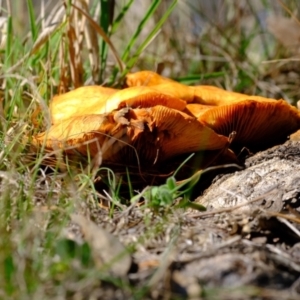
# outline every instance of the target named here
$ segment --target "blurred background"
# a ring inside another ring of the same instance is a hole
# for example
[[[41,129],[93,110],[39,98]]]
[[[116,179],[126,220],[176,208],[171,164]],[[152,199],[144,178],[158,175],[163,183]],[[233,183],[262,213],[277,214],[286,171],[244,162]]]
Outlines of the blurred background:
[[[241,0],[237,1],[215,0],[179,0],[170,16],[140,55],[131,70],[135,71],[143,69],[159,70],[163,75],[174,78],[188,84],[212,84],[231,90],[252,94],[259,94],[270,97],[283,98],[292,103],[300,99],[299,90],[300,79],[299,56],[300,32],[299,12],[300,2],[296,0]],[[121,54],[153,1],[147,0],[133,0],[133,4],[129,8],[120,25],[110,38],[116,49]],[[10,9],[13,17],[14,36],[22,37],[25,46],[30,30],[27,1],[22,0],[6,1],[1,0],[1,16],[0,20],[1,32],[1,46],[5,46],[5,21]],[[55,0],[33,0],[35,16],[41,26],[45,28],[63,19],[65,8],[63,1]],[[112,21],[129,1],[107,1],[110,11],[101,11],[100,0],[72,0],[79,5],[88,5],[94,20],[99,23],[100,14],[108,14]],[[142,43],[149,33],[164,15],[168,8],[174,1],[164,0],[142,29],[137,39],[135,47]],[[112,53],[109,51],[104,77],[109,76],[115,63]],[[85,83],[92,83],[98,80],[90,79],[88,73],[85,78]]]

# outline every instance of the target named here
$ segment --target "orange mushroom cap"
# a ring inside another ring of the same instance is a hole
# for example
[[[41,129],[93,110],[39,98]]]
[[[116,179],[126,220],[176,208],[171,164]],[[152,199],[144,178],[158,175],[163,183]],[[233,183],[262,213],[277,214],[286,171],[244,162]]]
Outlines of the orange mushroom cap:
[[[246,95],[240,93],[228,91],[218,87],[205,85],[195,86],[188,86],[162,76],[154,72],[150,71],[139,71],[141,72],[131,73],[127,74],[126,79],[126,84],[129,86],[149,86],[154,87],[161,92],[169,94],[184,100],[191,104],[191,102],[214,106],[225,105],[238,102],[244,100],[271,101],[276,100],[257,96]]]
[[[255,149],[259,149],[279,143],[286,139],[289,134],[300,128],[300,114],[298,110],[283,100],[265,101],[245,100],[236,103],[215,107],[205,111],[198,117],[199,121],[212,129],[219,134],[227,135],[234,131],[236,132],[235,143]]]
[[[96,111],[96,113],[103,113],[111,111],[115,109],[119,109],[125,107],[129,107],[134,108],[143,107],[141,108],[151,107],[157,105],[161,105],[178,110],[184,110],[186,106],[186,102],[177,97],[171,93],[167,93],[156,87],[138,86],[126,88],[117,92],[107,99],[106,103],[101,108]]]
[[[92,114],[95,108],[105,103],[110,96],[119,90],[98,86],[84,86],[63,94],[54,96],[50,104],[50,112],[53,125],[60,121],[68,119],[69,117],[80,116],[88,114]]]
[[[209,110],[215,106],[207,105],[205,105],[197,103],[188,103],[184,111],[186,113],[197,118],[199,118],[205,111]]]
[[[268,101],[272,101],[276,100],[259,96],[252,96],[239,93],[235,92],[228,91],[217,87],[204,85],[192,87],[194,91],[194,102],[206,105],[218,106],[223,105],[227,105],[233,103],[239,102],[245,100]]]
[[[113,114],[108,114],[106,115],[89,115],[72,117],[53,125],[46,131],[33,137],[33,145],[40,147],[44,147],[49,152],[58,150],[62,150],[67,154],[79,153],[80,154],[87,157],[89,155],[94,156],[101,151],[103,146],[109,146],[108,151],[103,152],[103,159],[106,160],[115,155],[119,150],[120,145],[124,146],[121,141],[127,143],[127,131],[126,126],[120,123],[116,123],[113,117]]]
[[[126,82],[129,87],[138,86],[149,86],[159,92],[175,97],[179,98],[186,101],[186,102],[190,102],[194,101],[194,89],[191,87],[182,84],[171,79],[169,79],[151,71],[142,71],[134,73],[130,73],[126,75]]]
[[[141,162],[148,163],[153,163],[166,160],[177,155],[202,150],[208,150],[221,149],[227,145],[228,141],[226,137],[217,134],[211,129],[205,126],[194,118],[182,112],[163,106],[155,106],[150,108],[130,109],[126,108],[104,115],[94,115],[78,116],[67,119],[58,124],[54,124],[49,130],[33,138],[33,144],[40,146],[44,145],[48,151],[62,149],[66,153],[74,153],[75,150],[85,156],[89,155],[94,156],[103,150],[102,157],[103,161],[119,162],[124,163],[124,156],[127,164],[137,153]],[[136,152],[132,149],[136,148]]]
[[[162,76],[157,73],[152,71],[144,70],[145,71],[141,71],[133,73],[128,73],[126,76],[126,82],[127,86],[131,87],[134,86],[151,86],[158,85],[166,83],[174,82],[176,82],[171,79]]]
[[[50,111],[52,119],[52,123],[55,124],[59,122],[75,116],[82,116],[92,114],[99,114],[108,113],[114,110],[128,106],[133,108],[140,107],[149,107],[157,105],[162,105],[179,110],[185,110],[186,102],[174,96],[162,92],[158,89],[150,87],[133,87],[121,90],[117,90],[98,86],[86,86],[74,90],[65,94],[55,96],[50,105]]]

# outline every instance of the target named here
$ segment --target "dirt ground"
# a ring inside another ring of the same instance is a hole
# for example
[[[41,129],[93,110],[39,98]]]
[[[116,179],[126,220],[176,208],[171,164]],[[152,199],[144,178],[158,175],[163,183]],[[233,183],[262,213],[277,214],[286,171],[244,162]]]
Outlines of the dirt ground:
[[[131,298],[146,299],[300,299],[300,220],[299,216],[300,174],[300,142],[287,141],[286,143],[256,154],[245,161],[245,169],[221,176],[217,176],[211,186],[195,201],[208,207],[206,212],[199,212],[191,209],[187,210],[173,209],[167,213],[161,214],[132,205],[110,218],[104,210],[99,208],[91,212],[91,218],[95,223],[75,217],[68,233],[69,238],[92,240],[90,226],[96,226],[96,234],[101,246],[95,246],[102,254],[102,263],[110,255],[125,250],[124,246],[131,247],[131,254],[126,253],[117,260],[109,273],[121,279],[134,288],[130,290],[116,287],[110,284],[102,285],[98,294],[101,299],[127,299]],[[134,293],[139,290],[139,297]]]

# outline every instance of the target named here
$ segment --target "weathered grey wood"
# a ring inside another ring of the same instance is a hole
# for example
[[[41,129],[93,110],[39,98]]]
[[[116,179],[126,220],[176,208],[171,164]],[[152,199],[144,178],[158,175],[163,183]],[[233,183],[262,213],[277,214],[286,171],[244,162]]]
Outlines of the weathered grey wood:
[[[233,207],[242,203],[246,203],[258,197],[266,195],[262,200],[252,203],[234,211],[237,212],[248,212],[255,207],[270,209],[273,211],[280,211],[286,202],[291,202],[296,201],[300,194],[300,142],[295,142],[289,141],[284,144],[280,145],[259,153],[246,160],[246,169],[224,176],[217,180],[206,190],[202,196],[198,197],[196,201],[206,206],[208,210],[229,207]]]

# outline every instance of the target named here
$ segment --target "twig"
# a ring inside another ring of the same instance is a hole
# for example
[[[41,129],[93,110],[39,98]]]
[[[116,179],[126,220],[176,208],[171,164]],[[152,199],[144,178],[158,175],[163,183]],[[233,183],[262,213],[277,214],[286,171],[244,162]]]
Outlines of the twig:
[[[295,233],[299,236],[297,237],[300,237],[300,231],[292,224],[285,218],[279,217],[276,218],[280,221],[280,222],[285,224],[288,227]],[[300,220],[298,220],[299,224],[300,222],[299,223]]]
[[[210,215],[214,215],[226,212],[230,212],[234,211],[234,210],[261,200],[265,198],[266,196],[270,195],[273,191],[273,190],[277,188],[277,185],[273,187],[272,186],[271,190],[263,195],[249,201],[248,201],[245,203],[240,204],[233,207],[219,209],[207,212],[199,213],[192,215],[188,216],[194,218],[210,216]]]
[[[300,218],[294,217],[280,213],[274,212],[264,211],[264,213],[268,214],[268,215],[277,217],[281,222],[283,218],[284,219],[294,222],[298,224],[300,224]],[[300,233],[299,231],[299,235],[300,237]]]
[[[214,256],[220,250],[227,247],[232,245],[242,240],[242,237],[239,235],[237,235],[213,247],[208,249],[205,251],[200,253],[196,253],[196,254],[189,257],[181,258],[180,258],[176,261],[185,264],[190,263],[194,261],[210,257]]]
[[[199,177],[208,172],[225,168],[229,168],[232,167],[236,168],[240,170],[241,170],[245,169],[241,166],[240,166],[237,164],[231,163],[233,164],[224,164],[210,167],[203,169],[205,170],[200,170],[193,174],[190,178],[182,180],[176,182],[177,185],[182,184],[182,185],[191,182],[193,179],[197,179],[197,177]]]

